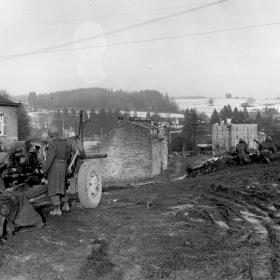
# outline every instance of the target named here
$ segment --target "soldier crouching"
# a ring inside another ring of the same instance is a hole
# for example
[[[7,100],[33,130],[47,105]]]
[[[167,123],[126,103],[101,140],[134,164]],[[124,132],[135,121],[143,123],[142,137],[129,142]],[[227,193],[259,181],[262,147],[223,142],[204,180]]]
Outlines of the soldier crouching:
[[[63,211],[71,211],[67,200],[66,193],[66,183],[67,167],[67,163],[71,155],[70,153],[70,149],[65,138],[62,138],[59,134],[59,130],[57,126],[52,126],[49,131],[49,135],[51,138],[46,156],[46,160],[43,164],[43,170],[46,175],[47,173],[48,185],[48,194],[51,198],[54,208],[50,213],[50,215],[55,216],[61,216]],[[60,207],[62,203],[62,208]]]

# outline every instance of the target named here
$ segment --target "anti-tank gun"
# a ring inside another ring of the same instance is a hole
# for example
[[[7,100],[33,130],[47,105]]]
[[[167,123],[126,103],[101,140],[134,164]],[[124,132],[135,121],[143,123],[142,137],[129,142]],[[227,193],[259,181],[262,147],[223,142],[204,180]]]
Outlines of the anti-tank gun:
[[[36,146],[29,150],[25,149],[25,142],[21,141],[17,141],[5,146],[2,153],[0,153],[0,172],[4,181],[6,189],[18,190],[18,186],[28,185],[27,196],[30,199],[41,195],[47,193],[47,184],[42,171],[42,165],[44,158],[43,154],[47,147],[46,143],[40,143],[39,145],[40,149],[34,149]],[[102,191],[102,178],[99,170],[94,162],[94,159],[106,158],[108,154],[96,154],[86,155],[84,151],[83,140],[83,130],[84,126],[83,117],[83,113],[81,110],[80,114],[79,135],[72,137],[66,139],[70,147],[72,156],[68,166],[68,173],[67,177],[68,185],[68,193],[73,194],[78,193],[79,198],[81,205],[85,208],[94,208],[98,206],[101,199]]]

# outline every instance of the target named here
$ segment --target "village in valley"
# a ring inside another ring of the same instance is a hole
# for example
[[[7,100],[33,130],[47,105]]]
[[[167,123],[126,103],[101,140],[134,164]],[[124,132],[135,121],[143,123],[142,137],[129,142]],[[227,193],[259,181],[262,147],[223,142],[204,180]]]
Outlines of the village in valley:
[[[25,275],[23,279],[35,279],[36,275],[42,275],[42,279],[56,279],[57,275],[63,279],[172,279],[204,279],[205,265],[211,275],[221,275],[221,279],[236,279],[231,277],[247,277],[246,275],[277,275],[277,271],[270,261],[277,262],[278,211],[280,210],[278,185],[279,179],[277,153],[270,162],[262,161],[259,155],[259,145],[265,141],[268,135],[273,135],[273,140],[278,148],[278,130],[277,108],[269,108],[249,112],[246,106],[232,110],[228,103],[219,112],[213,107],[210,117],[194,108],[180,110],[165,112],[151,112],[79,108],[67,110],[61,109],[34,108],[30,103],[13,102],[3,95],[1,100],[2,124],[1,146],[2,154],[2,197],[27,196],[30,206],[42,217],[43,227],[37,227],[38,219],[22,205],[23,214],[19,211],[10,222],[16,225],[19,216],[32,215],[32,222],[17,225],[10,234],[3,212],[2,227],[2,258],[0,275]],[[63,214],[63,218],[48,216],[52,208],[52,203],[46,192],[46,177],[38,171],[41,167],[31,160],[34,154],[31,149],[28,168],[23,164],[11,166],[11,155],[17,156],[18,150],[11,148],[14,144],[30,140],[32,144],[40,146],[42,150],[48,138],[48,132],[55,123],[60,129],[60,133],[66,140],[80,135],[85,155],[84,163],[76,175],[68,177],[68,192],[71,211]],[[250,152],[246,165],[236,160],[236,148],[240,139],[244,139]],[[111,118],[102,129],[98,128],[99,114],[103,114],[103,122],[107,113]],[[19,127],[25,118],[30,135],[24,137]],[[50,248],[59,249],[59,255],[49,252]],[[207,258],[214,255],[217,262],[213,263]],[[266,250],[260,259],[258,250]],[[272,248],[271,233],[276,239]],[[43,270],[47,259],[49,268]],[[10,158],[6,166],[5,154]],[[19,118],[19,109],[25,117]],[[223,102],[231,102],[226,97]],[[248,264],[248,253],[251,257]]]
[[[260,280],[280,280],[280,131],[279,28],[278,15],[280,1],[271,0],[269,4],[262,0],[224,0],[214,1],[172,0],[98,1],[54,0],[44,1],[26,0],[16,1],[0,0],[0,91],[0,280]]]

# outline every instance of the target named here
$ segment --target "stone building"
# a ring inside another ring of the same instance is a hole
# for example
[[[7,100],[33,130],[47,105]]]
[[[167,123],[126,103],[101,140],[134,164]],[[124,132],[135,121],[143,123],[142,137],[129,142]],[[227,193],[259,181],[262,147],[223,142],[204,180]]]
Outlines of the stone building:
[[[17,112],[19,104],[15,103],[0,95],[0,143],[1,145],[11,141],[18,140],[18,121]]]
[[[146,178],[152,177],[160,173],[167,168],[168,162],[168,149],[167,136],[164,130],[146,123],[126,121],[123,121],[112,131],[100,140],[100,151],[108,154],[107,158],[101,160],[100,165],[101,166],[100,171],[103,176],[104,182],[112,181],[116,182],[125,181],[135,181]]]
[[[214,124],[212,127],[212,138],[213,152],[216,153],[230,152],[234,151],[238,143],[240,138],[244,138],[248,145],[250,150],[258,150],[258,144],[253,140],[255,139],[259,140],[259,137],[257,124]]]

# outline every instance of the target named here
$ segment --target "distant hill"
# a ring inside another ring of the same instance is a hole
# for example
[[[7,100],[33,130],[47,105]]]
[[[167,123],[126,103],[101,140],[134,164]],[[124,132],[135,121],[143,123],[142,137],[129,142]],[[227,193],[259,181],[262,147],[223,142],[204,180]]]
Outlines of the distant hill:
[[[31,106],[35,108],[60,109],[65,107],[78,109],[103,108],[111,109],[118,108],[121,110],[129,111],[133,110],[138,111],[170,112],[170,113],[179,111],[177,105],[166,93],[165,95],[155,90],[147,90],[135,92],[129,92],[120,90],[116,91],[102,88],[85,88],[83,89],[77,89],[66,91],[62,91],[46,94],[36,94],[35,92],[31,92],[28,97],[28,100]]]
[[[210,97],[201,96],[197,95],[199,96],[176,96],[174,97],[172,96],[173,99],[207,99]]]

